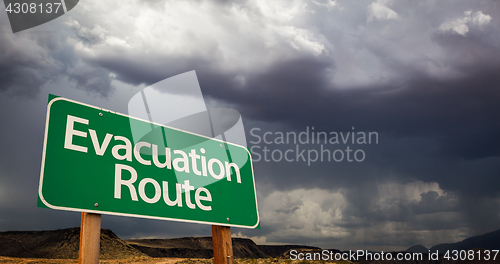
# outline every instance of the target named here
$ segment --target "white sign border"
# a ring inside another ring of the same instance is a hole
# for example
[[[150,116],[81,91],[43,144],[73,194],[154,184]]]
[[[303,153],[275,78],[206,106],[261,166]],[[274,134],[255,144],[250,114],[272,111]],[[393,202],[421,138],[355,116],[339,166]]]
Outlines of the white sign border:
[[[260,223],[260,218],[258,210],[257,196],[253,166],[251,154],[247,148],[239,145],[213,138],[208,137],[194,133],[152,122],[138,118],[133,117],[120,113],[80,102],[62,97],[55,97],[47,104],[47,111],[42,158],[38,195],[43,204],[52,209],[70,211],[92,213],[98,213],[107,215],[111,215],[162,220],[167,220],[181,222],[206,224],[226,226],[255,229]],[[125,117],[171,129],[205,138],[227,144],[242,148],[248,153],[250,160],[256,207],[257,221],[254,226],[246,226],[227,223],[228,224],[213,222],[182,219],[164,217],[140,215],[136,214],[121,213],[95,210],[82,209],[67,207],[55,206],[48,203],[44,198],[42,194],[43,181],[48,133],[50,112],[53,103],[60,100],[62,100],[81,105],[119,115]]]

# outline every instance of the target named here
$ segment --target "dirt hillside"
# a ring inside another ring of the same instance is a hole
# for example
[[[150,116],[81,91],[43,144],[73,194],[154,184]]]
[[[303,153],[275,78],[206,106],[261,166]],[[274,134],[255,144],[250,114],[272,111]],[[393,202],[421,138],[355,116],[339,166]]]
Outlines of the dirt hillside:
[[[79,243],[80,235],[80,228],[71,228],[49,231],[16,231],[0,232],[0,256],[16,257],[21,258],[38,258],[61,259],[74,259],[78,258]],[[149,257],[126,243],[120,239],[110,230],[102,228],[101,233],[100,259],[119,259],[140,258]]]
[[[191,237],[168,239],[138,239],[125,241],[120,239],[110,230],[102,228],[101,233],[100,260],[110,259],[162,258],[189,258],[208,259],[213,257],[212,237]],[[16,231],[0,232],[0,256],[20,258],[70,259],[77,259],[78,255],[80,234],[80,228],[72,228],[49,231]],[[312,247],[291,245],[269,246],[260,246],[255,244],[252,240],[243,238],[233,238],[233,253],[236,258],[261,258],[276,257],[293,248],[314,248]]]
[[[127,243],[139,250],[153,257],[174,257],[197,258],[212,258],[213,254],[212,237],[184,237],[186,238],[162,239],[142,239],[126,240]],[[233,244],[233,253],[236,258],[266,258],[270,256],[251,240],[242,238],[232,238]]]

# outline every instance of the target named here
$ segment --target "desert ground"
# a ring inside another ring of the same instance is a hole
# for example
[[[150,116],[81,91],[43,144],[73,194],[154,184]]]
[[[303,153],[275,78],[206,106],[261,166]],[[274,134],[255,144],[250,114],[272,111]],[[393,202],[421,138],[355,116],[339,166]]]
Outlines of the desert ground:
[[[174,258],[141,258],[139,259],[123,259],[105,260],[101,260],[100,263],[113,264],[176,264],[212,264],[214,259],[196,259]],[[70,263],[68,264],[78,263],[78,260],[62,259],[50,259],[28,258],[20,258],[4,257],[0,256],[0,263],[39,264],[55,264]],[[292,261],[288,259],[277,258],[257,259],[247,259],[244,258],[240,259],[236,259],[234,264],[259,264],[284,263],[288,264],[297,263],[319,263],[326,264],[335,262],[315,261]],[[350,263],[348,262],[337,262],[338,263]]]

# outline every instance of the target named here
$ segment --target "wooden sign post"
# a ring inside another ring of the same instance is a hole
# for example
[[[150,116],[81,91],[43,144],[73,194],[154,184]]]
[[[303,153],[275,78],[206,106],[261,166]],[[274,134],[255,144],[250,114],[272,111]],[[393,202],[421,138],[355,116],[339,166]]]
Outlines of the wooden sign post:
[[[230,227],[224,226],[212,225],[212,238],[213,244],[214,260],[214,264],[233,264],[234,262],[231,235]]]
[[[81,215],[80,243],[79,250],[79,264],[99,264],[100,244],[101,215],[101,214],[88,213],[82,212]]]

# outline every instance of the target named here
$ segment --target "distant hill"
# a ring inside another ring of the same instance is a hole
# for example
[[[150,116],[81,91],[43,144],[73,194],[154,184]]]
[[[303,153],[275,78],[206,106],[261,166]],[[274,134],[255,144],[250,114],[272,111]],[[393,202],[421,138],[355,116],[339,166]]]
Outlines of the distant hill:
[[[212,237],[190,237],[167,239],[145,239],[121,240],[111,230],[101,229],[100,259],[124,259],[158,257],[205,258],[213,258]],[[0,232],[0,256],[23,258],[73,259],[78,258],[80,228],[71,228],[49,231],[16,231]],[[289,257],[290,250],[295,249],[302,252],[320,252],[321,248],[302,245],[256,245],[252,240],[243,238],[232,238],[233,244],[233,253],[236,258],[248,258]],[[437,245],[431,248],[431,252],[438,250],[441,254],[448,250],[491,249],[500,249],[500,229],[493,232],[469,238],[457,243],[443,244]],[[406,252],[419,253],[427,253],[428,249],[421,245],[417,245],[407,248]],[[370,261],[364,261],[360,263],[379,263]],[[427,261],[417,263],[432,263]],[[482,262],[467,262],[471,263],[484,263]],[[439,261],[438,263],[449,263]],[[336,252],[340,251],[330,249]]]
[[[437,249],[440,253],[444,253],[447,250],[467,250],[475,248],[488,249],[500,249],[500,230],[468,238],[462,241],[455,243],[449,243],[441,244],[431,247],[431,252],[435,252]]]
[[[185,237],[187,238],[164,239],[141,239],[125,240],[129,245],[146,254],[152,257],[174,257],[197,258],[210,258],[214,255],[211,249],[212,242],[210,236],[210,241],[202,237]]]
[[[16,231],[0,232],[0,255],[4,256],[24,258],[38,258],[61,259],[74,259],[78,258],[80,235],[80,228],[72,228],[68,229],[64,229],[48,231]],[[148,256],[129,245],[120,239],[110,230],[102,228],[101,233],[100,259],[114,259],[119,258],[123,259],[147,257]]]
[[[135,239],[126,241],[128,244],[152,257],[173,257],[196,258],[212,258],[213,254],[212,237],[183,237],[185,238],[161,239]],[[233,246],[233,253],[236,258],[260,258],[266,257],[270,256],[263,251],[250,239],[236,238],[232,238]]]
[[[111,230],[101,228],[100,247],[100,259],[123,259],[157,257],[205,258],[213,258],[212,237],[191,237],[168,239],[136,239],[124,241],[117,237]],[[48,231],[16,231],[0,232],[0,256],[23,258],[71,259],[78,259],[80,235],[80,227]],[[233,253],[236,258],[258,258],[277,257],[292,249],[319,249],[319,248],[300,245],[282,245],[274,246],[270,245],[260,246],[255,244],[252,240],[244,238],[232,238],[233,244]]]
[[[414,245],[409,248],[405,250],[405,252],[418,253],[428,253],[428,248],[425,247],[419,244],[420,245]]]
[[[128,244],[152,257],[180,257],[203,258],[212,258],[213,254],[212,237],[186,237],[184,238],[162,239],[139,239],[125,240]],[[233,255],[237,258],[259,258],[276,257],[281,255],[291,249],[318,249],[320,248],[301,245],[256,245],[251,239],[241,238],[232,238],[233,246]]]

